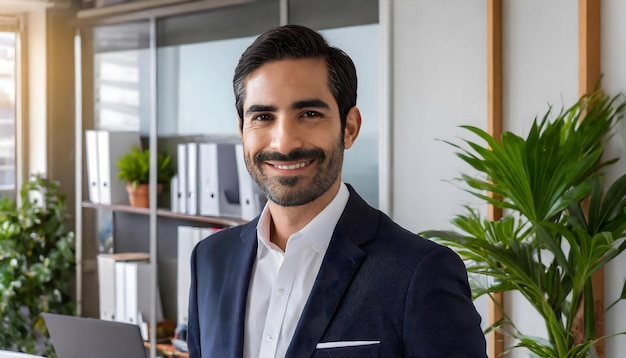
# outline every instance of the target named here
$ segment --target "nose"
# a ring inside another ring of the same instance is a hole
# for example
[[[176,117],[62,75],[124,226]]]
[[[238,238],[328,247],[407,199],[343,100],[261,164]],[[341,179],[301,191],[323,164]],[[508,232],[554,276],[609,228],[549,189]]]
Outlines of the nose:
[[[291,119],[285,116],[280,116],[274,121],[274,125],[271,132],[271,148],[281,153],[286,154],[295,149],[302,148],[303,144],[302,138],[305,133],[303,133],[296,119]]]

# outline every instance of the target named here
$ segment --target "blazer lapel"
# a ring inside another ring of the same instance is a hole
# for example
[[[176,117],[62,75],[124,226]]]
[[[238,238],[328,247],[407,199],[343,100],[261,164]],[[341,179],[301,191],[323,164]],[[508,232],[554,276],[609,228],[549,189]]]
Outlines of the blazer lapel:
[[[223,332],[223,348],[225,352],[225,357],[243,357],[244,334],[245,316],[249,284],[252,269],[257,251],[256,226],[256,220],[242,227],[240,239],[233,247],[229,256],[227,268],[220,304],[220,316],[223,323],[228,322],[228,324],[223,324],[223,328],[228,328],[228,332]]]
[[[367,205],[354,191],[349,184],[350,198],[335,230],[317,277],[285,357],[310,357],[313,353],[332,317],[347,287],[366,255],[359,245],[373,238],[378,218],[378,212]]]

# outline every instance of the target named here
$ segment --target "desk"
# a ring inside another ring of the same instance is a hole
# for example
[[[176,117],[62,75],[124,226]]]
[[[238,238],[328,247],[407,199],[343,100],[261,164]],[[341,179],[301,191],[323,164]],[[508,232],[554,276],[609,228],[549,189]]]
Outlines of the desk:
[[[176,350],[172,344],[161,343],[157,343],[157,350],[162,353],[165,357],[178,358],[189,358],[189,354],[187,352],[183,352]],[[144,342],[145,347],[147,348],[151,347],[149,342]]]

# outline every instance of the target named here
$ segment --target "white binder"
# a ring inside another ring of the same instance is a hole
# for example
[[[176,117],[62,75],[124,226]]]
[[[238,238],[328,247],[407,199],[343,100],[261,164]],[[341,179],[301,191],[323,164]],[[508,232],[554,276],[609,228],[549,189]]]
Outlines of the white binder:
[[[190,260],[193,249],[199,242],[213,233],[218,229],[211,228],[201,228],[186,226],[178,226],[177,253],[177,324],[188,324],[188,306],[190,283]]]
[[[125,305],[125,299],[124,286],[117,283],[125,280],[125,275],[124,266],[117,264],[127,261],[144,261],[149,259],[149,254],[145,253],[117,253],[115,254],[101,254],[97,255],[98,274],[99,304],[100,318],[106,320],[116,320],[125,319],[126,314]]]
[[[200,143],[198,148],[199,162],[199,184],[201,189],[200,204],[200,215],[211,216],[241,217],[241,207],[239,201],[239,185],[235,149],[235,144],[223,143]]]
[[[115,290],[115,312],[114,321],[127,322],[126,301],[126,296],[127,296],[125,283],[126,277],[125,262],[121,261],[116,261],[114,265],[115,265],[115,276],[114,280]]]
[[[86,161],[88,185],[89,200],[93,203],[100,203],[99,187],[98,162],[98,142],[97,131],[93,130],[87,130],[85,133]]]
[[[138,132],[121,132],[97,131],[98,172],[99,184],[99,198],[101,204],[129,204],[128,196],[125,186],[125,182],[117,178],[117,160],[131,150],[134,146],[141,147],[140,137]]]
[[[179,197],[178,186],[179,188],[178,180],[178,176],[174,175],[171,180],[170,185],[170,210],[173,212],[180,212],[179,205]]]
[[[125,295],[125,315],[124,319],[119,321],[134,324],[139,324],[142,320],[150,321],[150,305],[152,301],[150,284],[151,280],[150,262],[142,262],[136,261],[134,262],[123,262],[125,274],[125,280],[123,283]],[[163,316],[159,290],[157,284],[156,305],[156,322],[163,321]]]
[[[179,197],[177,208],[179,213],[186,213],[187,209],[187,203],[186,199],[187,195],[187,153],[187,147],[186,143],[181,143],[177,145],[177,160],[178,194],[178,199]]]
[[[192,142],[187,144],[187,192],[187,199],[186,197],[187,208],[186,213],[192,215],[198,215],[198,193],[197,195],[198,187],[198,143]]]
[[[115,310],[116,306],[115,303],[116,299],[115,282],[116,273],[115,270],[115,259],[108,257],[111,255],[100,255],[97,257],[98,271],[99,302],[100,319],[107,320],[115,320],[116,314]]]
[[[245,220],[251,220],[260,214],[267,201],[266,196],[256,182],[253,180],[246,167],[244,157],[243,148],[242,144],[236,144],[236,156],[239,185],[239,193],[241,208],[241,218]]]

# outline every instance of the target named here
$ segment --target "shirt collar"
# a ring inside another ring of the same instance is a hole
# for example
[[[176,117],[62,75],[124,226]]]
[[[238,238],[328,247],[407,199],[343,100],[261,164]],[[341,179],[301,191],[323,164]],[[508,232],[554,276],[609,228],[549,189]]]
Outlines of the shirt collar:
[[[287,245],[294,239],[301,240],[305,242],[317,252],[324,255],[331,239],[333,232],[338,221],[345,208],[350,195],[346,185],[342,182],[336,195],[330,203],[304,227],[299,231],[290,236]],[[273,250],[280,250],[276,245],[270,242],[270,230],[271,214],[267,204],[261,214],[257,226],[257,239],[259,243],[259,254],[263,248]]]

